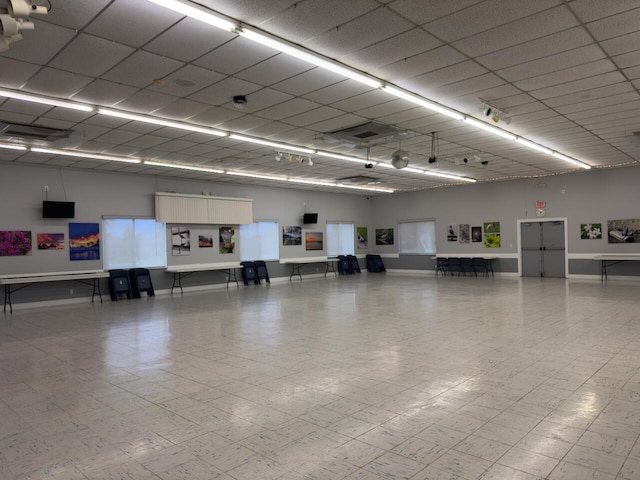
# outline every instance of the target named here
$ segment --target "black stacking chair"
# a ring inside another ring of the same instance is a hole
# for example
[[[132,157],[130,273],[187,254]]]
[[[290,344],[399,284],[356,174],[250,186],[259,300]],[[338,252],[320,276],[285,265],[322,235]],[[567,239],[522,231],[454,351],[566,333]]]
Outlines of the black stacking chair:
[[[109,290],[111,301],[118,301],[118,294],[126,294],[127,298],[131,300],[131,290],[129,278],[129,273],[127,270],[119,269],[109,270]]]
[[[449,271],[452,275],[456,274],[459,276],[463,271],[462,267],[461,260],[460,258],[449,258],[448,261],[449,267]]]
[[[440,273],[444,276],[446,276],[449,271],[449,266],[448,259],[446,258],[445,258],[440,257],[436,258],[436,268],[435,272],[436,276]]]
[[[266,264],[266,262],[261,260],[257,260],[253,262],[255,266],[256,272],[256,277],[255,284],[261,284],[261,279],[265,279],[266,283],[270,283],[270,280]]]
[[[472,274],[477,277],[477,273],[474,267],[474,263],[472,259],[470,258],[462,258],[460,259],[461,267],[461,272],[466,276],[467,273],[471,275]]]
[[[242,267],[242,277],[244,285],[249,285],[249,282],[258,283],[260,282],[257,276],[256,267],[254,262],[248,261],[240,262]]]
[[[155,296],[155,294],[151,279],[149,270],[142,268],[134,268],[129,271],[132,293],[134,298],[140,298],[142,292],[146,292],[148,296]]]
[[[357,258],[355,255],[347,255],[347,258],[350,264],[351,269],[352,273],[361,273],[361,269]]]

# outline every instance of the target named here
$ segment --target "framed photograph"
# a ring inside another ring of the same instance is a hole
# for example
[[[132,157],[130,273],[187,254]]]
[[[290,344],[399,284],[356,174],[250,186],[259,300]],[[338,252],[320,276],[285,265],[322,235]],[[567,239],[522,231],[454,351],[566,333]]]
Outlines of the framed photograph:
[[[190,227],[172,227],[171,229],[172,237],[171,235],[172,243],[172,256],[183,256],[190,255]]]
[[[32,254],[32,242],[31,231],[0,231],[0,256],[24,256]]]
[[[282,238],[283,246],[298,246],[302,244],[302,226],[283,226],[282,229]]]
[[[376,245],[394,245],[394,228],[387,228],[385,229],[376,229]]]
[[[590,223],[586,224],[580,224],[580,239],[602,239],[602,223]]]
[[[230,227],[219,227],[219,254],[230,254],[234,253],[235,247],[235,232],[234,228]]]
[[[471,238],[472,243],[477,243],[482,242],[482,227],[478,226],[473,226],[471,229]]]
[[[463,244],[470,243],[470,225],[468,224],[461,224],[459,225],[458,234],[458,241]]]
[[[37,250],[63,250],[64,248],[65,237],[64,233],[37,233]]]
[[[368,247],[368,231],[367,227],[357,227],[356,229],[357,237],[357,241],[356,245],[358,250],[366,250]]]
[[[70,261],[85,260],[100,260],[100,238],[99,223],[69,223],[69,237]]]
[[[458,231],[457,224],[455,223],[449,223],[447,229],[447,241],[452,242],[457,242],[458,240]]]
[[[622,219],[620,220],[608,220],[607,223],[608,243],[629,243],[640,242],[640,219]]]
[[[198,237],[198,247],[201,248],[212,248],[213,246],[213,235],[211,234],[200,234]]]
[[[305,232],[305,246],[307,251],[312,250],[323,250],[323,232]]]

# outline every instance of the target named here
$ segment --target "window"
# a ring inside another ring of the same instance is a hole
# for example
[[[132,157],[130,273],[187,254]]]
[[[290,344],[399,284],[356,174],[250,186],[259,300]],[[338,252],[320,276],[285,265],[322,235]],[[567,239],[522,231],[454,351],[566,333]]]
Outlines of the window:
[[[414,222],[402,222],[398,223],[399,250],[400,254],[436,254],[435,229],[435,221],[416,221]]]
[[[346,254],[349,255],[353,255],[355,242],[354,237],[354,225],[351,223],[327,223],[326,227],[327,247],[327,256],[334,256]]]
[[[250,224],[240,224],[240,236],[239,249],[241,261],[268,260],[279,260],[279,224],[276,222],[257,222]]]
[[[102,225],[103,231],[102,238],[104,259],[103,263],[105,269],[137,268],[166,267],[166,225],[151,219],[103,219]]]

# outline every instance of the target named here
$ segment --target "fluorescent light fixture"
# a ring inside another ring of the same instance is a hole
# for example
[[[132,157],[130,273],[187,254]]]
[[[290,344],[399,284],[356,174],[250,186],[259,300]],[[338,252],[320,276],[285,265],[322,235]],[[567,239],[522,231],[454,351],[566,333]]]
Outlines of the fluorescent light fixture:
[[[166,162],[161,162],[146,160],[144,160],[143,164],[153,166],[172,168],[202,172],[210,173],[225,174],[224,170],[217,169],[205,167],[201,167],[193,165],[182,164]]]
[[[197,133],[200,133],[217,136],[228,136],[228,133],[223,131],[177,122],[157,118],[144,115],[135,114],[114,110],[102,108],[98,108],[97,113],[103,115],[151,124],[173,128],[185,130]]]
[[[475,119],[471,117],[465,117],[464,120],[467,123],[485,131],[512,141],[514,141],[518,138],[516,136],[508,132],[496,127]]]
[[[477,181],[476,179],[468,178],[450,174],[435,172],[428,170],[426,170],[422,172],[426,175],[444,178],[459,181],[470,183],[476,183]]]
[[[385,85],[382,90],[395,96],[406,100],[415,104],[450,117],[457,120],[464,120],[465,117],[462,114],[451,109],[436,103],[419,96],[390,85]]]
[[[141,159],[137,158],[107,155],[84,152],[66,150],[41,148],[31,147],[30,150],[36,153],[45,153],[57,155],[81,158],[102,160],[119,162],[130,163],[142,163]]]
[[[96,110],[94,106],[79,103],[60,100],[36,95],[26,94],[4,89],[0,89],[0,97],[10,98],[29,102],[42,104],[87,112],[92,112]]]
[[[354,189],[359,190],[379,192],[386,193],[392,193],[396,190],[390,188],[380,187],[373,187],[361,186],[341,184],[337,184],[333,186],[335,186],[341,188]]]
[[[424,173],[424,170],[419,169],[410,167],[406,167],[402,169],[403,172],[414,173],[420,173],[418,174]]]
[[[339,154],[335,154],[330,152],[316,151],[315,155],[347,161],[363,164],[368,164],[370,163],[376,166],[377,162],[359,158]]]
[[[0,143],[0,148],[7,149],[15,150],[19,150],[26,151],[27,149],[27,147],[25,146],[12,144],[8,144]]]
[[[317,152],[311,149],[273,142],[258,138],[243,136],[245,135],[230,134],[229,136],[230,138],[246,142],[258,144],[272,147],[283,150],[303,153],[310,154],[314,154]]]
[[[289,182],[303,184],[311,185],[324,186],[336,187],[338,185],[334,182],[325,182],[295,178],[290,177],[288,180]]]
[[[557,152],[554,151],[552,154],[555,157],[562,160],[573,164],[587,170],[592,168],[591,166],[587,164]]]
[[[225,173],[230,175],[244,177],[260,179],[279,181],[287,181],[290,180],[286,177],[282,177],[267,175],[257,174],[246,172],[227,170]]]
[[[352,80],[359,82],[374,88],[382,88],[382,82],[375,78],[368,76],[357,71],[324,58],[301,48],[248,28],[244,26],[238,34],[257,43],[268,46],[274,49],[327,70],[334,72]]]
[[[224,30],[231,32],[237,29],[238,25],[213,13],[213,12],[190,2],[177,0],[149,0],[150,2],[174,11],[181,14]]]
[[[521,137],[517,137],[517,142],[529,148],[550,155],[554,152],[551,149],[525,139]]]

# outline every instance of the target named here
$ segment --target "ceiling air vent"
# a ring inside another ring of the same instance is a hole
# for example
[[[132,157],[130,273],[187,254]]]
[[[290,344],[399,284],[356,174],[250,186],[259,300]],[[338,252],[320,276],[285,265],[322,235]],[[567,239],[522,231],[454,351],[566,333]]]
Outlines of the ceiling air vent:
[[[381,145],[392,142],[396,142],[400,140],[413,137],[415,134],[392,126],[373,122],[367,123],[325,133],[321,135],[321,139],[327,143],[334,144],[338,144],[354,148],[358,147],[363,148],[374,145]]]
[[[45,127],[40,126],[6,122],[0,121],[0,137],[2,140],[35,145],[46,145],[57,140],[67,138],[71,135],[72,131]]]

